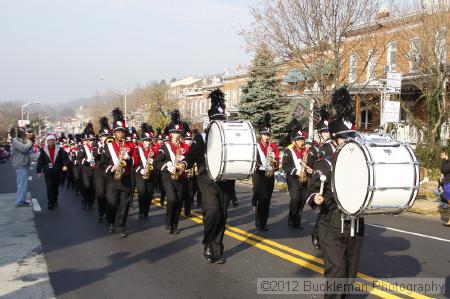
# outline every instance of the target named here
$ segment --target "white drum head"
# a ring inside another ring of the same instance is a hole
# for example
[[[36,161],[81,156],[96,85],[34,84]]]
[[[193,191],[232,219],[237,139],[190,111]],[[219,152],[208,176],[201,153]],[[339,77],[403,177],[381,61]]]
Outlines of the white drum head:
[[[338,152],[335,161],[333,178],[334,184],[335,199],[342,210],[348,214],[355,214],[362,208],[368,192],[369,180],[369,172],[365,155],[363,150],[357,142],[347,142]]]
[[[207,161],[207,168],[209,172],[210,176],[213,180],[217,179],[221,173],[221,169],[223,166],[222,159],[223,161],[223,149],[222,142],[223,138],[221,130],[220,125],[217,120],[210,124],[210,126],[207,137],[207,152],[206,157]]]

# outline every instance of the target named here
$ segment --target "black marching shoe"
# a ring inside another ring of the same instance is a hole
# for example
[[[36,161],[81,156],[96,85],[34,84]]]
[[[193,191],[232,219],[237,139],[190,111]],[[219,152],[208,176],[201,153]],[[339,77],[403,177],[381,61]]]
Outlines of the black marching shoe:
[[[173,234],[173,229],[171,225],[166,225],[166,230],[170,235]]]
[[[174,225],[173,228],[173,235],[175,235],[179,234],[179,231],[177,225]]]
[[[143,218],[143,214],[139,213],[138,218],[140,220],[144,219]]]
[[[319,239],[315,237],[312,237],[312,243],[315,249],[319,250],[321,249],[319,241]]]
[[[54,205],[50,204],[48,206],[48,210],[53,210],[54,209]]]
[[[99,214],[97,219],[99,223],[103,221],[104,215],[103,214]]]
[[[147,214],[144,214],[143,217],[144,220],[148,220],[149,218]]]
[[[213,257],[212,248],[209,246],[205,246],[204,249],[204,257],[209,263],[213,263],[214,261]]]
[[[111,222],[108,226],[108,232],[112,234],[114,233],[114,224],[112,223]]]
[[[87,207],[87,202],[83,200],[82,203],[82,208],[84,211]]]

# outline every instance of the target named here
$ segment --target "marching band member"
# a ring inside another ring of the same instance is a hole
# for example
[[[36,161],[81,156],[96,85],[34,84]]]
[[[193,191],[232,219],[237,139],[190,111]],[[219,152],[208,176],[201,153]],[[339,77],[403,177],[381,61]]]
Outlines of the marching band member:
[[[142,145],[138,145],[136,148],[139,162],[136,171],[136,184],[138,192],[139,212],[139,219],[147,220],[151,201],[153,197],[155,182],[155,176],[153,164],[153,160],[157,153],[156,149],[153,145],[153,141],[154,133],[152,127],[146,123],[143,123],[141,127],[141,139]]]
[[[330,138],[328,123],[328,112],[326,106],[322,106],[320,110],[320,116],[321,118],[317,126],[317,131],[320,139],[318,144],[314,145],[308,156],[307,165],[314,169],[316,163],[320,158],[325,157],[331,157],[335,151],[334,143]],[[319,250],[320,246],[318,232],[318,223],[320,214],[318,214],[315,225],[313,229],[312,236],[312,242],[314,247]]]
[[[76,142],[75,147],[72,151],[73,159],[73,171],[75,187],[75,196],[79,197],[79,193],[81,188],[81,166],[78,160],[77,159],[78,153],[82,148],[82,134],[76,134],[75,139]]]
[[[167,200],[166,217],[165,222],[167,231],[171,234],[178,234],[178,223],[181,210],[181,205],[187,191],[187,183],[185,171],[185,165],[181,162],[184,156],[187,151],[187,147],[180,142],[181,134],[183,130],[183,125],[180,121],[180,114],[178,110],[174,110],[171,114],[171,122],[166,128],[166,130],[169,135],[170,140],[160,147],[158,154],[154,160],[155,166],[161,170],[164,189],[167,195]]]
[[[165,205],[165,200],[166,194],[163,187],[161,173],[160,169],[156,168],[154,169],[156,180],[155,185],[159,191],[160,193],[160,205],[163,206]],[[155,143],[156,151],[158,151],[161,146],[164,142],[164,136],[161,131],[161,128],[156,128],[156,140],[157,142]]]
[[[132,185],[130,173],[131,173],[131,167],[137,166],[137,157],[133,146],[125,142],[125,135],[127,131],[125,122],[122,111],[118,108],[112,111],[114,121],[113,124],[113,132],[114,140],[106,144],[104,148],[103,161],[106,168],[104,172],[108,174],[107,189],[107,214],[108,228],[110,233],[115,233],[115,223],[117,223],[117,230],[121,238],[128,237],[125,227],[131,198],[130,194]]]
[[[195,135],[194,141],[190,149],[185,158],[186,168],[191,168],[196,162],[198,169],[198,179],[199,187],[202,193],[203,216],[204,234],[203,242],[204,246],[204,256],[207,262],[221,264],[226,262],[223,256],[224,249],[223,238],[226,224],[228,207],[232,193],[233,185],[233,181],[220,181],[214,182],[209,176],[206,167],[205,157],[206,149],[206,133]],[[226,120],[225,109],[225,101],[223,92],[219,89],[211,91],[209,97],[211,100],[211,107],[208,111],[209,120]]]
[[[260,136],[260,140],[257,145],[257,168],[252,177],[254,189],[255,203],[254,202],[255,218],[255,225],[259,230],[266,231],[268,230],[267,225],[270,203],[274,187],[275,178],[274,177],[274,172],[278,170],[280,159],[279,152],[275,143],[270,143],[270,137],[272,133],[270,122],[270,114],[266,113],[259,129]]]
[[[104,153],[105,141],[109,140],[112,141],[111,134],[111,130],[108,122],[108,118],[104,116],[99,119],[100,127],[98,135],[99,135],[99,139],[97,143],[93,149],[93,153],[95,160],[96,166],[94,175],[95,177],[95,188],[97,200],[98,208],[98,221],[102,222],[107,212],[106,208],[107,204],[107,187],[108,177],[106,173],[105,174],[106,167],[103,161],[102,157]]]
[[[301,222],[301,213],[305,204],[304,197],[305,187],[303,182],[299,179],[303,176],[302,171],[304,171],[302,163],[305,151],[304,146],[305,140],[307,137],[306,131],[302,130],[300,125],[294,124],[292,127],[292,131],[291,135],[292,145],[285,150],[282,163],[282,166],[286,174],[286,178],[290,197],[290,204],[288,224],[295,228],[299,228],[302,229]]]
[[[74,149],[76,149],[74,138],[72,134],[68,134],[68,147],[66,150],[66,152],[68,156],[68,161],[67,168],[68,166],[67,175],[67,185],[66,189],[68,190],[73,189],[71,190],[75,189],[75,183],[73,174],[73,170],[74,156],[72,156],[72,153]],[[76,158],[76,153],[75,156]]]
[[[184,213],[185,217],[190,217],[191,213],[192,203],[193,203],[196,190],[198,188],[196,176],[195,171],[195,166],[188,170],[187,175],[187,183],[188,191],[186,192],[186,196],[183,200]],[[182,136],[182,143],[189,149],[192,144],[193,134],[188,128],[188,124],[186,122],[184,125],[184,130]]]
[[[358,222],[359,226],[354,237],[351,236],[351,222],[339,209],[334,197],[331,185],[332,163],[332,156],[326,156],[317,162],[307,193],[307,201],[313,208],[320,207],[320,216],[318,222],[318,231],[321,249],[324,260],[324,266],[325,270],[324,274],[326,278],[355,278],[358,271],[359,262],[364,234],[364,221],[362,217]],[[343,87],[335,91],[332,97],[332,101],[333,105],[336,110],[336,115],[329,124],[329,130],[331,134],[332,141],[336,147],[343,143],[349,138],[354,138],[356,133],[352,126],[354,119],[353,105],[352,100],[347,90]],[[342,294],[325,295],[325,298],[338,298],[346,296]],[[325,176],[323,194],[320,194],[321,185],[320,176]]]
[[[198,178],[198,168],[196,164],[195,163],[194,168],[195,168],[193,172],[195,177],[195,181],[193,183],[193,187],[191,196],[193,202],[196,195],[197,202],[196,200],[196,205],[197,207],[201,207],[202,203],[202,195],[201,191],[199,187]],[[199,131],[197,129],[193,129],[192,133],[193,137],[193,141],[194,140],[196,135],[201,135]]]
[[[93,143],[96,138],[93,127],[92,123],[88,123],[84,130],[83,141],[83,145],[78,152],[77,157],[78,164],[81,165],[81,183],[82,205],[82,210],[87,208],[92,211],[95,200],[95,178],[94,173],[96,165],[94,156],[93,151]]]
[[[48,205],[48,210],[53,210],[58,204],[59,184],[59,180],[62,173],[67,171],[67,162],[68,158],[66,152],[58,145],[56,145],[56,139],[54,135],[50,135],[46,138],[44,147],[41,149],[37,164],[36,170],[39,178],[43,173],[44,175],[47,189]]]
[[[139,139],[138,137],[138,133],[135,127],[129,127],[128,130],[126,137],[126,142],[136,150],[136,148],[138,144]],[[130,202],[130,209],[134,210],[134,195],[136,188],[136,169],[137,168],[133,167],[131,173],[130,172],[132,184],[131,192],[130,197],[131,195]]]

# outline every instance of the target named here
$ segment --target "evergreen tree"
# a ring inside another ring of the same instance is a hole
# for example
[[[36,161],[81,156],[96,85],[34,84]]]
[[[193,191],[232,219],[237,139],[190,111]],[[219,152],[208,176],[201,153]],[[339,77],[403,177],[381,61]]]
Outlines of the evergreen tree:
[[[274,60],[274,56],[270,50],[265,45],[261,45],[257,50],[255,56],[249,69],[249,76],[247,84],[243,87],[239,110],[241,117],[251,122],[255,128],[260,124],[266,111],[271,114],[271,124],[273,132],[273,137],[280,142],[286,133],[286,128],[292,117],[293,108],[288,99],[282,95],[281,80],[276,77],[277,71],[277,66]]]

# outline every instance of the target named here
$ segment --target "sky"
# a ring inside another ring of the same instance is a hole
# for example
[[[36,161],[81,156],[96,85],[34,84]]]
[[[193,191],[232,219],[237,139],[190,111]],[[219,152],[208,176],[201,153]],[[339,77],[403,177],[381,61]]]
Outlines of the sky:
[[[232,68],[239,64],[248,64],[251,60],[244,41],[238,34],[240,28],[248,26],[251,20],[249,8],[257,4],[257,0],[0,0],[0,101],[18,100],[27,101],[39,101],[43,103],[60,103],[78,98],[89,97],[119,87],[113,80],[125,83],[130,90],[155,80],[179,78],[190,75],[203,75],[221,73],[226,67]],[[103,75],[108,79],[103,81],[98,78]]]

